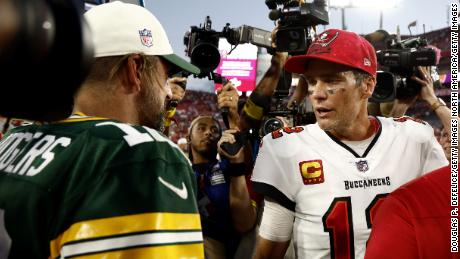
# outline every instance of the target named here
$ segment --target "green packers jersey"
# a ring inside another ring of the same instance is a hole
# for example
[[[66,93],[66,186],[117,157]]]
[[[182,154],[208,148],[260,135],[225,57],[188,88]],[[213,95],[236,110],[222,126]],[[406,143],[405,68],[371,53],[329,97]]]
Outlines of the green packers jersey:
[[[156,131],[146,127],[136,126],[105,119],[75,115],[67,120],[53,124],[24,126],[13,129],[0,141],[0,258],[196,258],[204,258],[202,233],[196,202],[196,184],[189,161],[174,143]]]

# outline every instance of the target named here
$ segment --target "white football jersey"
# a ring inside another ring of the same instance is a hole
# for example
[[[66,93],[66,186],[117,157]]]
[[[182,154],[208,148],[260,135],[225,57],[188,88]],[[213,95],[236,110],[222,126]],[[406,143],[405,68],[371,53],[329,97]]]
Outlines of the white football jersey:
[[[385,196],[403,184],[423,174],[448,164],[442,149],[434,136],[432,127],[424,122],[413,121],[409,116],[397,119],[378,117],[379,130],[362,157],[349,147],[320,129],[317,124],[300,127],[288,128],[274,132],[264,137],[256,162],[252,178],[255,190],[273,199],[285,207],[295,212],[294,232],[294,245],[297,258],[364,258],[366,244],[371,230],[373,215]]]

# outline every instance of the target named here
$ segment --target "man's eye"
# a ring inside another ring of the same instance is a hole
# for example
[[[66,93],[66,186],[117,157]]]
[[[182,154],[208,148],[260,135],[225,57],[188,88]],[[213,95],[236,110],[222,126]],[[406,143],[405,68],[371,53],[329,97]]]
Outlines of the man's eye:
[[[340,80],[336,78],[330,78],[323,81],[326,83],[335,83],[340,82]]]
[[[328,94],[335,94],[336,93],[338,89],[336,88],[327,88],[326,91]]]

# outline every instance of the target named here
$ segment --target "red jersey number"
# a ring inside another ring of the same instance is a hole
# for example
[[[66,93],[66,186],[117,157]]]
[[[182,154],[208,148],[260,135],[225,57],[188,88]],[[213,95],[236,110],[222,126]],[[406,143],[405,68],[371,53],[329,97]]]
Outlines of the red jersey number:
[[[351,197],[340,197],[334,199],[322,219],[324,228],[324,231],[329,233],[331,253],[331,258],[338,259],[355,259],[354,244],[353,219],[352,212]],[[376,212],[388,194],[379,194],[372,201],[365,211],[368,228],[371,228]]]

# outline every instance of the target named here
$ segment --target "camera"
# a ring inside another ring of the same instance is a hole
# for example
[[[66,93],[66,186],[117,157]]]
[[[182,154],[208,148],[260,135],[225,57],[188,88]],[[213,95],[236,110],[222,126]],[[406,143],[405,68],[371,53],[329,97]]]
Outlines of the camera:
[[[295,103],[294,106],[289,108],[287,105],[289,93],[290,88],[292,80],[292,74],[285,71],[283,71],[279,80],[275,91],[272,97],[268,110],[265,115],[260,125],[259,136],[262,137],[272,132],[281,128],[285,127],[284,122],[276,117],[290,117],[294,118],[298,112],[298,107]]]
[[[269,18],[274,21],[279,20],[279,28],[275,35],[276,50],[282,52],[287,52],[292,55],[304,54],[312,41],[312,36],[310,32],[311,28],[317,25],[325,25],[329,24],[329,20],[325,2],[324,0],[316,0],[311,3],[305,3],[305,1],[295,0],[266,0],[265,2],[267,6],[271,10],[269,14]]]
[[[199,26],[191,26],[191,29],[184,34],[184,42],[186,55],[190,57],[191,63],[200,68],[201,72],[198,76],[200,78],[208,77],[217,83],[221,80],[218,75],[212,72],[216,69],[220,62],[220,53],[218,49],[219,38],[226,38],[229,43],[234,46],[246,43],[251,43],[257,46],[264,47],[268,49],[271,48],[271,32],[246,25],[241,26],[237,28],[231,28],[229,23],[220,31],[216,31],[212,29],[212,23],[211,18],[207,16],[203,24]]]
[[[385,73],[377,73],[377,84],[375,92],[372,97],[371,101],[379,102],[390,101],[395,98],[400,99],[410,98],[420,93],[421,86],[410,78],[414,75],[420,77],[417,66],[436,66],[436,54],[433,49],[425,48],[428,45],[426,40],[420,37],[416,37],[400,41],[389,43],[389,49],[377,51],[377,58],[378,62],[381,66],[386,67],[391,74]],[[390,78],[392,73],[395,77],[394,79]]]
[[[376,86],[372,95],[369,99],[369,101],[374,103],[389,102],[393,101],[395,98],[397,81],[395,75],[389,72],[383,71],[377,71],[376,82]]]
[[[190,57],[191,63],[195,65],[200,68],[201,72],[199,76],[203,77],[207,75],[215,69],[218,65],[220,61],[220,54],[218,48],[218,44],[221,33],[216,31],[212,29],[212,21],[208,15],[205,20],[203,25],[199,27],[195,26],[191,26],[191,30],[187,32],[184,37],[184,43],[186,46],[186,55]]]
[[[5,117],[44,121],[50,121],[59,120],[67,117],[71,114],[74,94],[89,70],[93,57],[93,48],[88,29],[82,18],[83,3],[76,0],[69,1],[55,0],[7,0],[0,2],[0,52],[0,69],[2,77],[2,99],[0,103],[0,114]]]
[[[270,51],[272,49],[271,40],[271,32],[257,28],[246,25],[243,25],[237,28],[230,28],[228,22],[223,30],[223,37],[227,39],[227,40],[231,45],[235,45],[247,43],[250,43],[257,46],[265,48]]]

